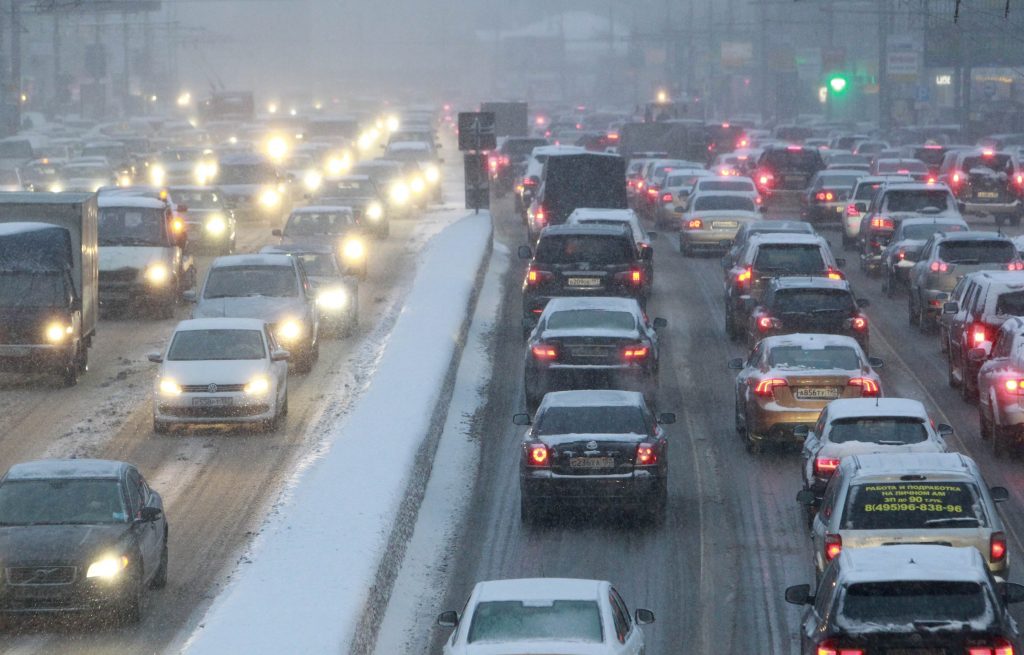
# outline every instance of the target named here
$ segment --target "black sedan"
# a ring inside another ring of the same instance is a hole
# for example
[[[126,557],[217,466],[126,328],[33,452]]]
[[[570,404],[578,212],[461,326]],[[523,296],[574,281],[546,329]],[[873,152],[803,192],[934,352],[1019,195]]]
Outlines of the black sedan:
[[[664,319],[656,319],[650,323],[635,299],[606,297],[578,298],[552,298],[545,307],[536,326],[528,337],[525,352],[524,388],[528,406],[535,407],[548,391],[596,387],[640,391],[652,405],[658,381],[659,348],[656,330],[668,324]]]
[[[146,588],[161,588],[166,584],[168,561],[167,550],[168,526],[160,495],[151,489],[135,466],[118,461],[74,459],[70,460],[40,460],[13,465],[0,481],[0,560],[5,568],[0,588],[0,617],[21,614],[110,610],[116,620],[133,624],[141,618],[142,594]]]
[[[668,444],[661,425],[674,423],[676,415],[668,413],[654,417],[640,393],[633,392],[593,390],[548,393],[531,423],[528,414],[516,414],[513,419],[516,424],[530,426],[524,436],[520,466],[521,519],[529,524],[547,510],[582,501],[603,501],[627,506],[659,521],[664,515],[667,503]]]

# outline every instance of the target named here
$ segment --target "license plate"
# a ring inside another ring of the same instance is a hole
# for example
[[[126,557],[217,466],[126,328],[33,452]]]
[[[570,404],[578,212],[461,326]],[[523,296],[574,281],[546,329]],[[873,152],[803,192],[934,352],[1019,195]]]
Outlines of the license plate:
[[[839,397],[839,389],[835,387],[797,387],[794,392],[794,396],[798,399],[835,399]]]
[[[602,469],[614,467],[614,457],[577,457],[570,460],[570,467],[578,469]]]
[[[805,181],[805,177],[801,175],[795,176],[785,176],[784,179],[787,183],[794,183],[798,182],[801,183]]]
[[[606,349],[601,347],[591,346],[585,346],[581,347],[575,347],[570,350],[572,354],[577,357],[604,357],[606,353]]]
[[[738,227],[738,221],[714,221],[711,226],[715,229],[732,229]]]
[[[980,191],[975,194],[976,198],[989,199],[995,199],[999,197],[999,193],[990,191]]]
[[[213,397],[211,398],[194,398],[192,403],[194,407],[218,407],[231,406],[234,400],[230,397]]]
[[[570,277],[567,281],[567,285],[573,287],[597,287],[601,285],[601,281],[600,278],[590,278]]]

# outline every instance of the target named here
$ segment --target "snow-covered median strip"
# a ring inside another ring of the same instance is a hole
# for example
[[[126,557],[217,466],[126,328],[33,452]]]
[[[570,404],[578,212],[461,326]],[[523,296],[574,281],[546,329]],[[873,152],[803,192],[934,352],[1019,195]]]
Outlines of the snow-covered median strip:
[[[400,522],[410,520],[407,493],[414,476],[423,476],[421,451],[429,434],[439,432],[437,408],[449,392],[468,321],[468,310],[475,293],[481,267],[488,261],[491,226],[489,214],[464,218],[435,237],[423,254],[415,281],[370,384],[360,400],[327,441],[325,453],[302,471],[290,494],[267,524],[248,555],[252,563],[243,566],[225,592],[215,601],[184,649],[192,655],[232,653],[303,653],[311,655],[342,652],[351,642],[378,583],[389,585],[394,576],[381,575],[381,568],[397,566],[389,557]]]

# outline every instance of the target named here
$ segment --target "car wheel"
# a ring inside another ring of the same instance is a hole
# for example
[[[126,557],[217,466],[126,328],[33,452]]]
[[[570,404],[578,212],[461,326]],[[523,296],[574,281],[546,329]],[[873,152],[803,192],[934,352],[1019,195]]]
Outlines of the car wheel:
[[[61,370],[61,382],[63,387],[72,387],[78,384],[80,371],[80,357],[77,353],[69,358],[67,362]]]
[[[949,349],[948,334],[944,332],[941,326],[938,331],[939,335],[939,344],[940,352],[945,354],[949,354]]]
[[[918,316],[914,301],[914,294],[911,290],[911,292],[908,296],[908,324],[913,327],[913,326],[917,325]]]
[[[894,277],[888,270],[883,280],[883,290],[887,298],[893,298],[896,293],[896,282]]]
[[[993,448],[993,453],[996,458],[1003,458],[1010,453],[1010,440],[1012,436],[1012,431],[1002,426],[993,426],[992,435],[991,439]]]
[[[288,390],[286,385],[283,401],[281,408],[280,415],[283,416],[288,416],[289,408]]]
[[[989,440],[992,435],[992,424],[985,416],[982,410],[979,407],[979,435],[982,440]]]
[[[763,439],[755,439],[748,429],[746,432],[746,443],[745,443],[748,453],[755,456],[762,454],[764,449]]]
[[[271,418],[264,420],[262,427],[264,432],[275,432],[280,428],[281,410],[277,409]]]
[[[967,403],[971,403],[977,399],[977,392],[976,385],[970,382],[969,376],[965,370],[961,371],[960,392],[962,400]]]
[[[153,577],[150,583],[150,588],[155,589],[161,589],[165,587],[167,583],[168,557],[167,532],[165,535],[161,552],[160,561],[158,568]]]
[[[947,382],[948,386],[952,388],[956,388],[960,386],[953,373],[952,353],[947,358]]]

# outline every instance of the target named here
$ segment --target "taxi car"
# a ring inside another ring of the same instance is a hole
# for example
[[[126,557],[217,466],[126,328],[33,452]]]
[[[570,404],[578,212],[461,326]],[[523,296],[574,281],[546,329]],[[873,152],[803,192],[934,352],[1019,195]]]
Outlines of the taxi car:
[[[0,556],[5,570],[0,587],[0,617],[9,618],[15,614],[33,614],[103,610],[122,623],[137,623],[142,615],[144,590],[166,586],[168,569],[168,524],[160,494],[151,489],[136,466],[124,462],[93,459],[46,459],[14,464],[0,480]]]
[[[679,239],[679,250],[683,256],[691,256],[696,250],[728,250],[741,225],[759,220],[760,215],[754,201],[749,194],[718,192],[697,192],[689,198],[686,209],[680,218]]]
[[[735,383],[735,421],[737,433],[752,453],[760,452],[767,441],[802,444],[804,439],[795,432],[798,426],[815,424],[826,403],[839,398],[881,397],[881,380],[874,369],[883,366],[882,360],[867,357],[855,339],[846,336],[813,334],[792,334],[767,337],[756,344],[746,359],[738,358],[729,361],[729,368],[738,371]]]
[[[1021,647],[1017,626],[1006,605],[1024,600],[1024,586],[994,579],[975,549],[929,544],[925,545],[887,545],[841,552],[825,572],[815,592],[806,584],[786,588],[785,598],[789,603],[807,606],[800,627],[800,655],[865,655],[877,653],[996,655],[1014,655]]]
[[[443,655],[469,655],[477,653],[532,653],[586,655],[641,655],[645,652],[644,635],[640,626],[652,623],[655,615],[648,609],[638,609],[632,615],[618,591],[608,581],[550,578],[534,578],[485,581],[476,583],[462,613],[452,610],[439,614],[437,625],[454,629],[442,649]]]
[[[819,576],[840,552],[889,544],[938,543],[976,548],[991,572],[1005,579],[1010,571],[1006,532],[995,503],[1007,500],[1010,495],[1004,487],[987,487],[976,463],[967,456],[957,453],[859,454],[843,458],[827,486],[811,528],[814,566]],[[805,490],[798,493],[798,501],[806,505],[814,502],[813,493]]]

